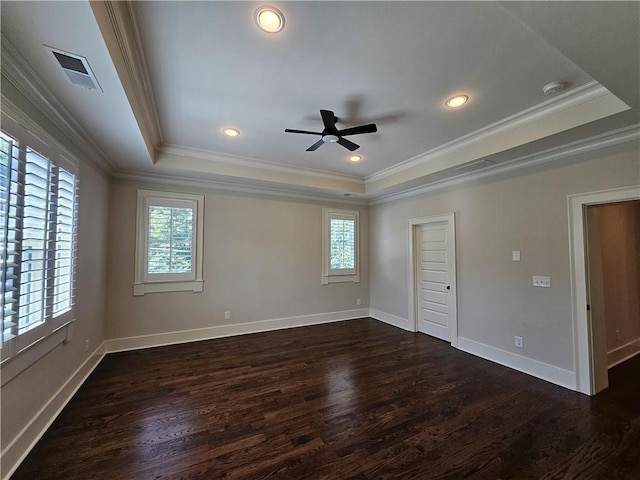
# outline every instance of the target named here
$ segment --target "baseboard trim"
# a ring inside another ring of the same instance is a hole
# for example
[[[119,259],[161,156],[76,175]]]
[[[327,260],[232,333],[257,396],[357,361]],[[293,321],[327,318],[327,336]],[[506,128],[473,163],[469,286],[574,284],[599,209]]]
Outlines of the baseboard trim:
[[[519,371],[572,390],[577,390],[576,379],[575,372],[563,369],[543,362],[519,355],[494,347],[465,338],[459,336],[458,341],[458,349],[485,359]]]
[[[609,355],[616,352],[626,348],[634,344],[640,344],[640,338],[636,338],[607,352],[607,355]]]
[[[409,320],[404,318],[400,317],[384,312],[371,308],[369,316],[377,320],[402,329],[412,332],[415,330],[410,326]]]
[[[636,356],[636,355],[640,355],[640,350],[631,353],[611,363],[607,368],[610,369],[620,364],[625,362],[630,359]]]
[[[607,351],[608,370],[618,365],[635,356],[640,354],[640,337],[625,344],[615,348],[608,352]],[[630,351],[630,353],[623,354],[623,356],[614,360],[610,360],[616,357],[618,352],[620,352],[625,349],[627,349],[632,346],[635,346],[636,348]]]
[[[69,378],[20,432],[2,451],[0,455],[0,462],[2,466],[2,480],[8,480],[74,395],[105,356],[105,342],[103,342]]]
[[[222,325],[202,328],[131,337],[112,339],[106,341],[106,352],[109,353],[147,348],[233,336],[305,326],[369,317],[369,308],[298,316],[242,323]]]

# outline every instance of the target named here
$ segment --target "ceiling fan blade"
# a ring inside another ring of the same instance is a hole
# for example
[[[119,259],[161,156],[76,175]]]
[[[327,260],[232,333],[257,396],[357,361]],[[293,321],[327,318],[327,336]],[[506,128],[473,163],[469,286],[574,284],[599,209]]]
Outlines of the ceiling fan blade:
[[[348,140],[341,137],[340,137],[337,142],[338,143],[344,147],[351,151],[354,151],[360,147],[356,144]]]
[[[341,136],[353,135],[377,132],[377,128],[375,124],[371,124],[363,125],[345,129],[338,131],[338,135]]]
[[[315,143],[306,150],[307,151],[314,151],[320,147],[321,145],[325,143],[323,139],[320,139],[319,141]]]
[[[285,133],[290,133],[305,134],[318,135],[322,135],[322,133],[320,132],[316,132],[300,130],[292,129],[285,129]]]
[[[324,125],[325,129],[331,131],[331,130],[335,130],[335,124],[337,120],[335,116],[334,112],[327,110],[322,110],[321,108],[320,112]]]

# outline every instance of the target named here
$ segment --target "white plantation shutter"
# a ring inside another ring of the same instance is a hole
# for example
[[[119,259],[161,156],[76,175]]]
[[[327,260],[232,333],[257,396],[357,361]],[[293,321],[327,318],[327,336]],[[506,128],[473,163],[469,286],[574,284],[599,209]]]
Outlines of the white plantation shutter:
[[[195,205],[182,207],[162,205],[148,205],[148,238],[147,275],[160,274],[192,273],[194,269],[193,260],[193,223],[195,218],[194,211]]]
[[[49,335],[56,329],[74,319],[72,310],[74,285],[77,201],[76,196],[77,183],[73,166],[59,155],[53,160],[41,152],[49,149],[38,139],[22,129],[20,137],[21,143],[3,132],[0,143],[0,225],[4,231],[3,240],[0,245],[2,265],[1,294],[3,322],[2,339],[2,361],[7,359]]]
[[[18,265],[16,249],[16,231],[17,219],[15,203],[17,202],[18,152],[15,139],[0,133],[0,226],[2,233],[0,240],[0,260],[2,264],[0,283],[2,290],[0,309],[3,318],[2,329],[2,345],[8,344],[17,334],[18,276]],[[3,349],[3,358],[7,355]]]
[[[48,160],[27,147],[25,168],[23,180],[17,187],[22,190],[22,209],[18,208],[17,212],[22,218],[21,239],[18,243],[20,254],[20,266],[18,332],[20,334],[44,323],[47,315],[47,281],[49,276],[48,263],[51,235],[51,218],[49,214],[51,183],[51,165]]]
[[[53,316],[56,317],[70,310],[73,304],[73,291],[75,266],[76,235],[75,229],[77,214],[76,203],[76,185],[75,176],[63,168],[58,168],[58,179],[56,193],[55,257],[54,264],[54,283]]]
[[[330,270],[351,270],[355,268],[355,219],[351,218],[336,218],[334,215],[330,220],[330,247],[331,251]]]

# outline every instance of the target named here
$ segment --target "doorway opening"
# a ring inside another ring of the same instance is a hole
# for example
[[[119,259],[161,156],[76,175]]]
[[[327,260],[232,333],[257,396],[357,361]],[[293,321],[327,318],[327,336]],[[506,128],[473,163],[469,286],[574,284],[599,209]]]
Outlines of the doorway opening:
[[[588,303],[592,328],[592,351],[596,392],[608,387],[608,369],[640,353],[640,200],[586,206],[586,213]],[[607,378],[598,378],[600,374]]]
[[[570,233],[576,387],[577,391],[592,395],[608,387],[608,368],[634,355],[636,340],[640,341],[640,326],[636,327],[640,302],[637,285],[640,268],[638,264],[638,231],[640,220],[637,209],[640,204],[640,185],[579,195],[569,196],[569,221]]]

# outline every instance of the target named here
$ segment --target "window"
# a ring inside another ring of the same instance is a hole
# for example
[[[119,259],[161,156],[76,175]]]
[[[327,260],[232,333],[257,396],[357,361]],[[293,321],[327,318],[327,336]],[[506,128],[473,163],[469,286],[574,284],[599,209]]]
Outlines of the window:
[[[77,210],[77,189],[76,166],[43,141],[7,117],[3,117],[3,129],[0,133],[0,227],[2,234],[0,241],[0,310],[2,314],[2,349],[3,377],[6,362],[32,347],[40,353],[30,355],[34,361],[62,341],[66,340],[71,331],[61,328],[73,322]],[[13,367],[7,371],[17,373],[28,364],[18,369]],[[55,337],[57,341],[43,341]]]
[[[199,292],[203,290],[202,267],[203,227],[203,214],[204,196],[145,190],[138,190],[138,214],[136,264],[134,295],[143,295],[147,293],[178,291],[190,291]]]
[[[359,282],[359,211],[330,209],[324,208],[323,213],[323,263],[322,284],[342,282]]]

